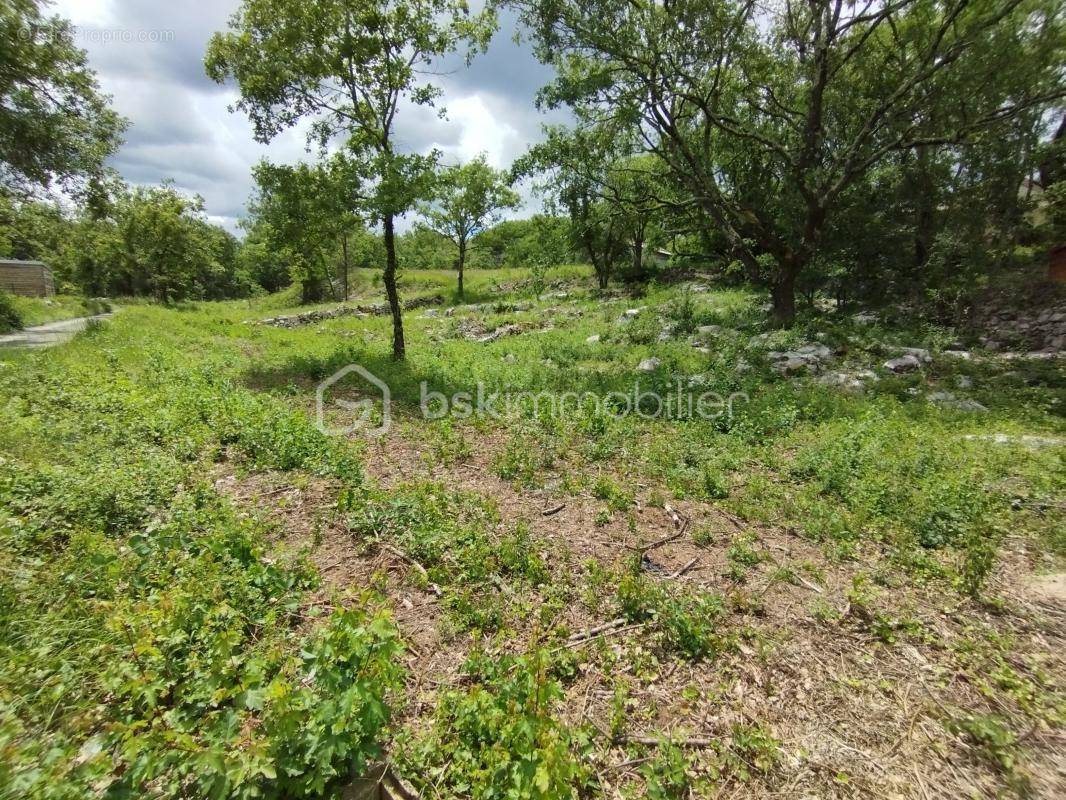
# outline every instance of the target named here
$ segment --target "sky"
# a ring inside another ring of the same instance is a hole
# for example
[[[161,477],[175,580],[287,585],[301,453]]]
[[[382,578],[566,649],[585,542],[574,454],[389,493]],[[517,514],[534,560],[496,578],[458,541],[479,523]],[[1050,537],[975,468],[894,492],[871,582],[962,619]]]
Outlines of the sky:
[[[306,126],[288,130],[266,145],[255,142],[252,128],[243,112],[228,110],[238,97],[233,86],[219,86],[205,76],[202,64],[207,43],[213,32],[224,30],[238,0],[54,0],[50,11],[71,20],[77,28],[76,42],[88,52],[89,63],[116,110],[131,121],[123,144],[110,163],[126,181],[137,184],[155,184],[170,178],[183,192],[202,195],[210,219],[235,233],[253,188],[251,169],[262,157],[279,164],[314,159],[306,150]],[[531,144],[540,140],[542,124],[562,121],[562,114],[544,115],[534,108],[534,94],[553,77],[550,69],[536,62],[527,45],[514,44],[515,19],[503,14],[500,27],[487,53],[477,57],[469,68],[460,63],[433,81],[443,89],[447,119],[439,119],[435,110],[416,106],[404,107],[397,119],[398,145],[416,153],[439,149],[446,163],[464,162],[484,152],[492,165],[504,169]],[[521,217],[538,209],[527,193],[527,207],[515,213]]]

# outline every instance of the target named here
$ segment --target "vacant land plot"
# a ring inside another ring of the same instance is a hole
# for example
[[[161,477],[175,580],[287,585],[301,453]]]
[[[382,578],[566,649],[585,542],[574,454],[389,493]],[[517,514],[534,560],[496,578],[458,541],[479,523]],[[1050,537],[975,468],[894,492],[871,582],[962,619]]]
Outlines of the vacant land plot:
[[[0,790],[11,797],[315,797],[383,762],[420,797],[946,797],[1066,794],[1066,596],[1063,591],[1066,378],[1061,359],[970,351],[964,334],[884,316],[808,313],[792,331],[773,331],[756,295],[689,282],[600,295],[584,270],[551,273],[539,298],[523,272],[469,274],[468,305],[430,304],[407,313],[408,361],[390,361],[390,320],[364,308],[381,300],[371,278],[360,278],[350,312],[284,326],[261,321],[305,312],[276,299],[174,308],[133,307],[53,351],[0,354]],[[392,396],[388,416],[374,386],[350,374],[323,396],[328,424],[366,423],[344,436],[325,436],[316,425],[316,387],[353,363],[386,383]],[[404,298],[448,294],[448,273],[408,273]]]

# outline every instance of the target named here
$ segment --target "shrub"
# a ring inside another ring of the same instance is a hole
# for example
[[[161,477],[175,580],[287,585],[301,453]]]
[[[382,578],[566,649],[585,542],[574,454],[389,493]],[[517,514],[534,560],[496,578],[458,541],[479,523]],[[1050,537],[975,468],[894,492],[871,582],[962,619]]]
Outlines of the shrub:
[[[478,800],[557,800],[577,797],[590,780],[590,770],[582,757],[590,742],[586,734],[563,724],[553,713],[563,696],[561,685],[551,677],[550,655],[542,649],[520,657],[505,656],[495,660],[476,654],[464,667],[472,686],[447,692],[440,700],[432,729],[400,749],[399,760],[407,775],[421,788],[432,788],[435,797],[468,797]]]
[[[12,331],[19,330],[23,327],[23,321],[21,315],[16,306],[13,297],[5,291],[0,290],[0,334],[7,333]]]

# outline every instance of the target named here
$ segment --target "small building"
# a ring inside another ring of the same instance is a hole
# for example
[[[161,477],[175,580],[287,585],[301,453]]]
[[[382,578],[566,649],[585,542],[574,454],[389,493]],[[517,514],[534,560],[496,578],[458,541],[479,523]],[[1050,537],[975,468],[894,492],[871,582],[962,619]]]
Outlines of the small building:
[[[1048,276],[1050,280],[1059,283],[1066,283],[1066,243],[1051,249],[1049,256],[1049,267]]]
[[[45,263],[37,261],[31,261],[0,259],[0,289],[16,295],[31,297],[50,297],[55,295],[55,287],[52,271]]]

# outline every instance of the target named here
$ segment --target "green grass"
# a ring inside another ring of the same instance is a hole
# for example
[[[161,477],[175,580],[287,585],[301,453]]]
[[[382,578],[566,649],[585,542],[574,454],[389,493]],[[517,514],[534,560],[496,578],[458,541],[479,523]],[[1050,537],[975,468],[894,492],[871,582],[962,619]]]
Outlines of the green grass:
[[[57,295],[49,298],[12,297],[12,304],[20,316],[24,327],[31,327],[74,318],[105,313],[111,310],[110,302],[71,295]]]
[[[598,733],[560,714],[568,675],[565,611],[576,604],[644,626],[648,639],[635,655],[593,648],[605,674],[624,657],[635,680],[673,659],[692,665],[726,660],[752,635],[738,618],[759,613],[755,579],[789,581],[794,572],[751,537],[696,529],[697,544],[724,547],[730,597],[592,561],[583,574],[543,548],[528,524],[508,521],[490,496],[452,486],[441,476],[382,488],[363,477],[373,444],[322,435],[312,419],[316,384],[348,364],[359,363],[390,384],[396,435],[425,444],[423,468],[446,471],[480,458],[514,489],[591,498],[598,525],[634,525],[634,508],[681,500],[721,507],[745,522],[797,533],[834,563],[854,559],[878,579],[929,584],[948,597],[985,597],[1005,536],[1026,537],[1035,561],[1051,569],[1065,556],[1063,447],[989,443],[992,435],[1064,437],[1066,384],[1060,364],[942,358],[915,376],[882,376],[858,396],[772,373],[764,352],[819,340],[841,352],[831,369],[878,368],[896,345],[942,348],[955,334],[935,327],[863,328],[844,318],[804,316],[794,331],[769,331],[761,297],[741,290],[690,293],[654,284],[629,296],[598,297],[588,269],[566,266],[548,276],[553,287],[537,302],[522,270],[469,271],[467,306],[455,306],[451,271],[405,272],[403,296],[442,294],[445,307],[406,314],[409,359],[391,361],[389,318],[348,316],[292,330],[252,323],[261,318],[301,312],[292,292],[233,303],[192,303],[167,309],[140,303],[55,350],[0,352],[0,780],[20,797],[153,796],[316,796],[379,756],[384,745],[441,797],[484,796],[505,785],[514,797],[556,797],[600,790],[584,759]],[[421,567],[406,576],[415,589],[436,589],[450,639],[482,643],[492,652],[471,659],[463,683],[440,692],[428,728],[392,730],[387,720],[412,699],[401,691],[398,633],[373,592],[322,604],[320,577],[304,553],[277,553],[269,526],[215,489],[214,476],[268,471],[326,477],[339,489],[334,512],[350,534],[353,553],[387,544]],[[633,388],[673,392],[679,383],[705,391],[748,396],[719,419],[653,420],[585,397],[555,416],[529,396],[502,419],[421,419],[421,384],[449,396],[483,383],[486,393],[586,392],[597,398]],[[660,797],[719,780],[756,780],[772,771],[778,744],[762,727],[739,726],[693,783],[686,755],[666,745],[641,768],[646,792]],[[989,690],[1046,721],[1057,722],[1057,707],[1039,698],[1053,689],[1014,669],[1002,645],[975,644],[958,656],[977,674],[991,664]],[[884,647],[922,632],[906,615],[877,611],[878,595],[864,576],[853,584],[848,616],[825,604],[814,609],[821,626],[861,623]],[[1000,769],[1013,768],[1015,734],[980,716],[960,714],[956,729],[985,749]],[[923,398],[937,389],[973,396],[990,410],[979,415],[938,407]],[[381,303],[375,273],[353,278],[353,302]],[[516,324],[527,332],[480,344],[463,334],[474,324],[487,331]],[[511,644],[520,631],[534,642],[515,656]],[[649,356],[661,360],[653,372],[637,371]],[[705,337],[710,353],[692,347],[690,336]],[[972,390],[955,389],[960,375],[973,379]]]

